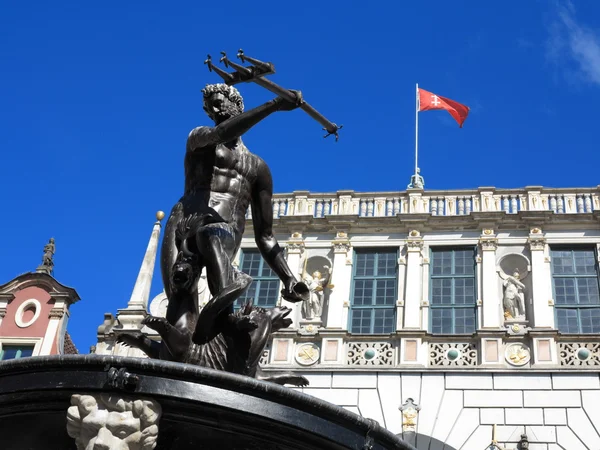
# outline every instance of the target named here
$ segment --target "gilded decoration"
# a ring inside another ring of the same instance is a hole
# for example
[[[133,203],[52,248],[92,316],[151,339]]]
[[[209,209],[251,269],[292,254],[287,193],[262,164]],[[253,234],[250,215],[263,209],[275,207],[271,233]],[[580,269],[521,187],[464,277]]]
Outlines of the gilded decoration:
[[[413,398],[408,398],[405,403],[400,406],[399,408],[402,414],[402,428],[403,432],[416,432],[416,428],[418,416],[419,412],[421,408],[418,404],[415,404]]]
[[[519,343],[512,343],[507,346],[505,350],[505,358],[508,363],[514,366],[524,366],[529,362],[531,357],[531,353],[528,347],[523,344]]]
[[[315,364],[319,361],[320,354],[320,350],[318,346],[313,343],[305,343],[299,345],[296,350],[295,357],[296,362],[301,365],[305,366],[309,366]]]

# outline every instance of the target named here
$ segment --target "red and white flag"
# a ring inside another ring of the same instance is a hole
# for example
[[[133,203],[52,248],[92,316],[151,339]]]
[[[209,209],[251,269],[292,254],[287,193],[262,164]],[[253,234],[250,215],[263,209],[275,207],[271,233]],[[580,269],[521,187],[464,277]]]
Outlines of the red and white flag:
[[[461,128],[468,115],[470,108],[467,106],[452,100],[432,93],[422,89],[418,88],[419,107],[418,111],[439,110],[446,110],[457,122]]]

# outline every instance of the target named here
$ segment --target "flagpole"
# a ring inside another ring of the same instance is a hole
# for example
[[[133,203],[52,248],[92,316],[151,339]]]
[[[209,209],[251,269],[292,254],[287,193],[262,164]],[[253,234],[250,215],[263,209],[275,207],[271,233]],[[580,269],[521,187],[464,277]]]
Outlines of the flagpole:
[[[418,119],[419,105],[419,101],[418,82],[416,85],[416,98],[415,125],[415,178],[417,174],[418,164]]]

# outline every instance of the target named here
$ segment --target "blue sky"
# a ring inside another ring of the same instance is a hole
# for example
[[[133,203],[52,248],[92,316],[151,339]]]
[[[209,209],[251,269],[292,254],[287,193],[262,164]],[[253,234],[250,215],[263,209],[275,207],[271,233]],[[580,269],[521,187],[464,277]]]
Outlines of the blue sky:
[[[596,186],[600,161],[597,139],[600,69],[600,3],[538,0],[511,3],[427,1],[358,3],[303,0],[300,7],[280,2],[216,2],[4,2],[0,16],[0,142],[2,167],[0,203],[4,212],[0,249],[0,279],[2,283],[37,267],[46,240],[53,235],[57,243],[55,278],[77,289],[83,300],[73,307],[69,329],[80,351],[87,352],[105,312],[113,312],[127,304],[158,209],[168,212],[182,193],[185,139],[193,127],[209,123],[202,111],[201,87],[219,79],[202,65],[207,54],[227,50],[232,57],[241,46],[251,56],[274,62],[278,72],[271,79],[289,88],[302,90],[305,98],[332,121],[344,125],[339,142],[323,138],[320,126],[301,111],[274,114],[246,135],[245,143],[268,162],[273,173],[276,192],[354,190],[358,191],[403,190],[414,167],[414,84],[472,107],[462,130],[445,111],[420,113],[420,165],[428,189],[526,186]],[[248,109],[273,96],[254,85],[240,86]],[[157,270],[152,296],[162,290]]]

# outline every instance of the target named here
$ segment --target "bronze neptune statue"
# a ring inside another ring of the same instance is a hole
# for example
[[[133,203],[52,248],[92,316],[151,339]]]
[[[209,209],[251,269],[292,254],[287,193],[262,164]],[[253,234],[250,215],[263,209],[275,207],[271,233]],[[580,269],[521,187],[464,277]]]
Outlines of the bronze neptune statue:
[[[173,208],[167,222],[161,252],[161,268],[166,294],[169,300],[166,318],[147,316],[143,323],[160,334],[162,341],[159,345],[144,336],[120,335],[120,342],[139,347],[151,357],[194,364],[260,378],[280,383],[307,384],[306,379],[289,373],[262,377],[258,363],[271,332],[291,325],[290,309],[284,306],[264,309],[248,303],[235,313],[233,304],[252,282],[252,278],[236,269],[231,263],[239,249],[245,226],[247,209],[251,207],[256,244],[264,259],[283,283],[282,297],[291,302],[308,301],[310,293],[305,283],[298,281],[290,269],[272,230],[272,177],[267,164],[258,156],[250,152],[241,139],[242,135],[271,114],[280,111],[291,111],[303,105],[300,92],[293,91],[295,102],[278,97],[245,113],[242,96],[235,88],[226,84],[211,84],[203,89],[205,111],[216,125],[197,127],[189,133],[184,161],[185,173],[184,194]],[[212,297],[199,313],[197,283],[203,268],[206,268],[208,286]]]

